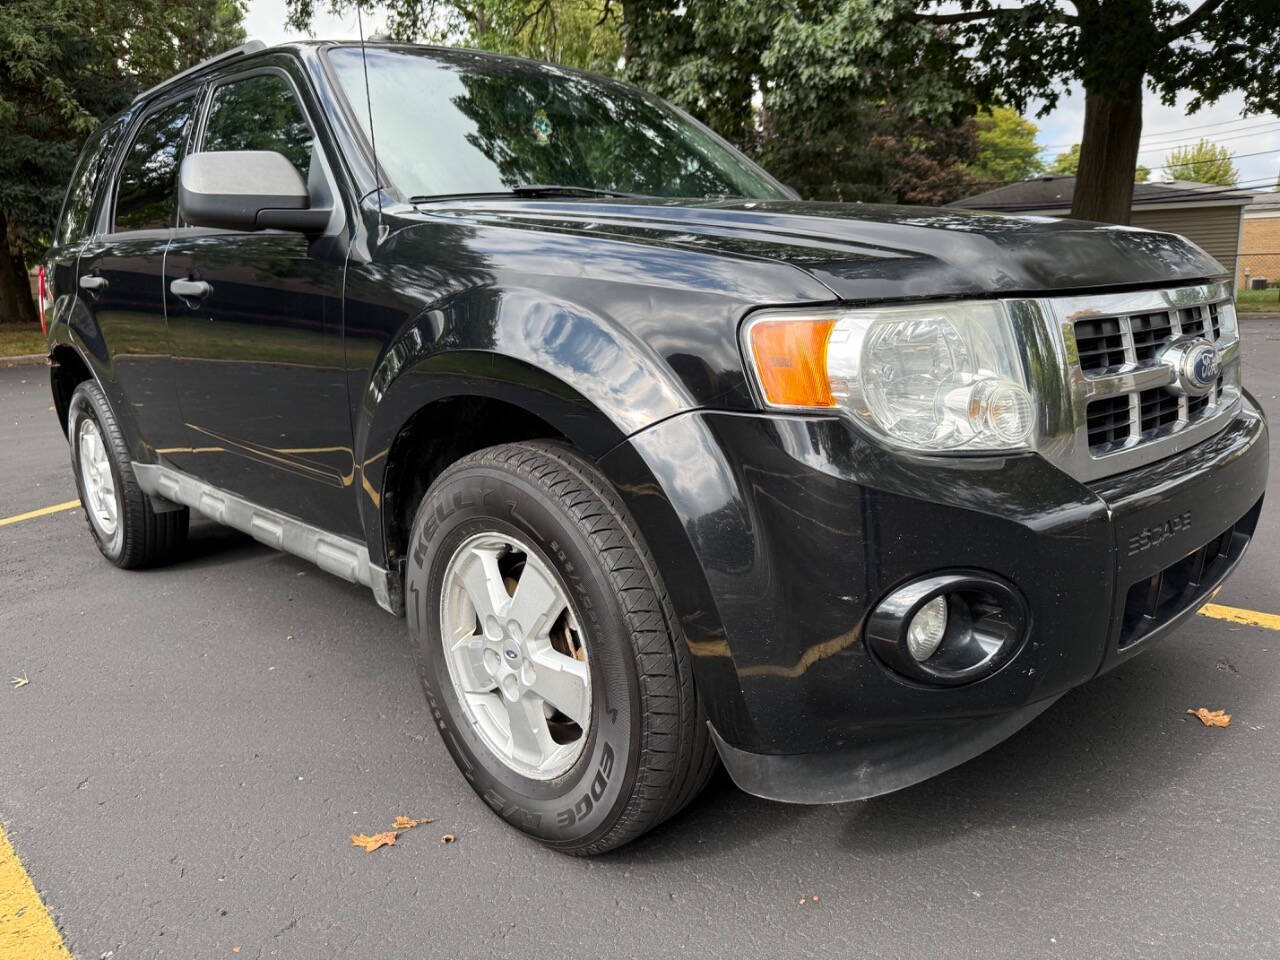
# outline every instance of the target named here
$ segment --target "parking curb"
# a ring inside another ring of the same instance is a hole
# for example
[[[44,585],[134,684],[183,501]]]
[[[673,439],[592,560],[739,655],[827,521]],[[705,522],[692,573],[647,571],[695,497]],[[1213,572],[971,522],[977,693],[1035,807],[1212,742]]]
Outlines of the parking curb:
[[[23,355],[0,357],[0,368],[5,368],[22,366],[41,365],[47,362],[47,355],[43,354],[33,354],[29,355]]]

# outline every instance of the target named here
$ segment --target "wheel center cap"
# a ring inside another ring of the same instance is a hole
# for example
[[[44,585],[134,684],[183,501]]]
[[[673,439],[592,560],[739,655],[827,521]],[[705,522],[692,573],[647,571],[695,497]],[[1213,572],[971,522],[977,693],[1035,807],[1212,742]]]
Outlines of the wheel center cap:
[[[519,653],[514,649],[509,648],[504,651],[505,657],[510,661],[515,661],[519,659]]]

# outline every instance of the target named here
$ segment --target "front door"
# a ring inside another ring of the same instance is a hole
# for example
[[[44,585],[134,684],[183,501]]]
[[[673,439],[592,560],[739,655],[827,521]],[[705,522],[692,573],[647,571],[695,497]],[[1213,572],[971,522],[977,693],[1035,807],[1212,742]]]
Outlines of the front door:
[[[179,467],[213,485],[326,530],[359,537],[349,410],[343,363],[341,301],[345,255],[340,204],[335,204],[337,226],[318,237],[276,230],[241,232],[179,226],[166,256],[164,274],[170,344],[187,441],[170,457]],[[268,67],[218,80],[211,88],[198,150],[276,150],[292,161],[310,185],[332,191],[332,177],[291,79],[282,67]]]

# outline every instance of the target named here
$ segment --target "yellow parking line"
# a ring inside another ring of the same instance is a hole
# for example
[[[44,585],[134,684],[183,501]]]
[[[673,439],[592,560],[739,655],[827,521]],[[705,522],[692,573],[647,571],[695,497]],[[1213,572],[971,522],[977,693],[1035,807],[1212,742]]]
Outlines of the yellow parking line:
[[[2,829],[0,829],[0,960],[72,960],[72,956],[66,947],[50,915]]]
[[[1207,603],[1199,609],[1198,613],[1203,616],[1230,621],[1235,623],[1280,631],[1280,615],[1265,613],[1211,603]]]
[[[77,499],[42,508],[24,513],[3,518],[0,518],[0,527],[59,512],[74,509],[80,506],[80,501]]]

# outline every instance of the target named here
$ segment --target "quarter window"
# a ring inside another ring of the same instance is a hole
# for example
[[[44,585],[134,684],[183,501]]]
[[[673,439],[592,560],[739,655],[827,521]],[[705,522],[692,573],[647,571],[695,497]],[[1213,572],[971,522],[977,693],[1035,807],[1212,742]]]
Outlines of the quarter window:
[[[280,152],[293,164],[306,182],[309,170],[313,135],[306,118],[288,82],[279,74],[261,74],[227,83],[216,88],[210,103],[202,147],[206,152],[259,150]]]
[[[92,232],[89,221],[104,169],[107,165],[121,132],[122,124],[118,122],[99,131],[87,143],[71,181],[59,225],[56,242],[61,246],[80,241]]]
[[[194,100],[189,98],[169,104],[147,117],[140,126],[125,156],[118,183],[115,214],[115,230],[121,231],[169,228],[175,224],[177,205],[177,178],[180,155],[190,127]]]

